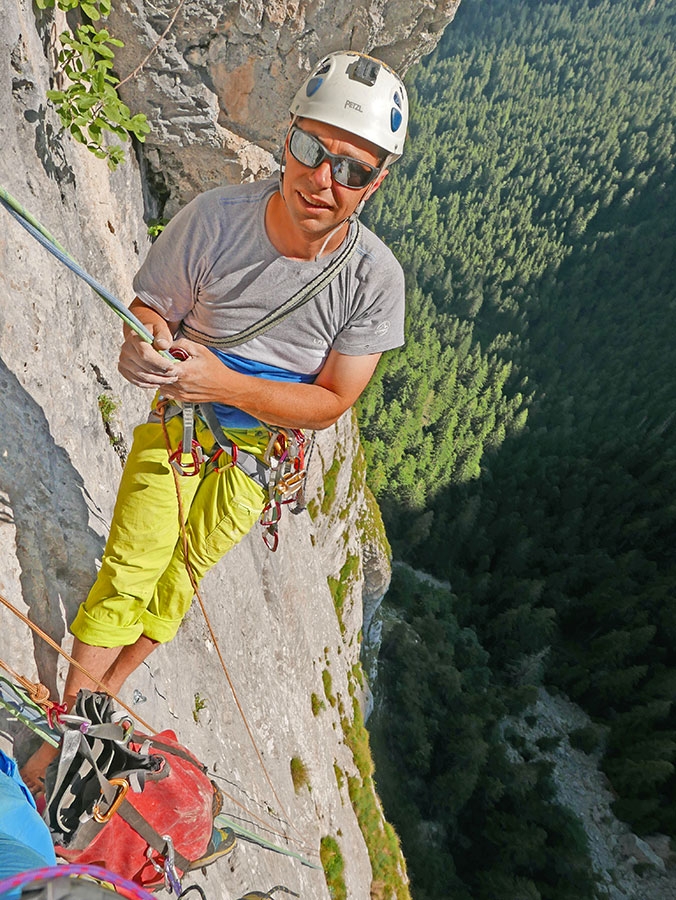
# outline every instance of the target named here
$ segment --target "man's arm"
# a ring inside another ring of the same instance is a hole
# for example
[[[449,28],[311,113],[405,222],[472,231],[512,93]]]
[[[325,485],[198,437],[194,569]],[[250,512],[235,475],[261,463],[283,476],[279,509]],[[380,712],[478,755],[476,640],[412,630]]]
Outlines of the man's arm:
[[[125,339],[120,356],[119,371],[130,381],[140,387],[160,388],[165,396],[184,402],[219,402],[234,406],[267,423],[283,426],[316,429],[328,428],[355,402],[368,383],[381,355],[350,356],[331,350],[325,364],[313,384],[274,381],[237,373],[227,367],[205,346],[183,339],[172,341],[178,323],[167,323],[158,313],[136,298],[130,307],[156,338],[152,347],[129,329],[125,329]],[[174,363],[165,359],[155,351],[175,346],[180,347],[190,355],[186,361]]]
[[[320,429],[329,427],[355,402],[368,383],[381,355],[349,356],[331,350],[323,367],[313,384],[275,381],[238,373],[228,368],[207,348],[187,340],[178,340],[175,345],[189,352],[189,359],[178,364],[178,378],[163,391],[166,396],[185,402],[220,402],[234,406],[267,423],[281,426]]]

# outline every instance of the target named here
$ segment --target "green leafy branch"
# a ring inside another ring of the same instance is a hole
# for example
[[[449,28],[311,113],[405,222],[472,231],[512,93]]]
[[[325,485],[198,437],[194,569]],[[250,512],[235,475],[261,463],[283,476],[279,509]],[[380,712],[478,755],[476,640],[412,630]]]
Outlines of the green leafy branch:
[[[49,90],[46,95],[53,103],[64,128],[68,129],[76,141],[83,144],[98,158],[106,159],[111,171],[126,160],[122,145],[106,142],[107,132],[126,141],[132,135],[142,143],[151,129],[145,114],[133,114],[119,97],[118,88],[138,74],[171,28],[184,1],[180,1],[166,29],[137,68],[122,81],[113,73],[115,48],[123,47],[125,43],[111,36],[106,28],[98,29],[90,24],[79,24],[73,33],[65,31],[58,35],[62,48],[58,55],[60,70],[69,82],[63,90]],[[112,0],[36,0],[38,7],[44,9],[55,6],[66,12],[79,9],[90,22],[96,22],[110,14]]]
[[[111,10],[112,0],[96,0],[96,2],[89,2],[89,0],[58,0],[58,8],[66,12],[80,8],[84,15],[92,21],[97,21],[108,16]],[[55,0],[36,0],[36,4],[40,9],[53,8],[55,5]]]
[[[106,28],[98,30],[90,25],[78,25],[73,36],[65,31],[59,36],[63,48],[58,58],[63,71],[70,83],[64,90],[49,90],[47,96],[54,104],[64,127],[68,129],[76,141],[83,144],[99,158],[108,160],[109,167],[114,170],[126,157],[120,144],[104,144],[104,131],[126,140],[131,133],[142,143],[150,127],[144,114],[132,115],[117,93],[118,78],[112,71],[115,47],[123,47],[123,42],[110,36]]]

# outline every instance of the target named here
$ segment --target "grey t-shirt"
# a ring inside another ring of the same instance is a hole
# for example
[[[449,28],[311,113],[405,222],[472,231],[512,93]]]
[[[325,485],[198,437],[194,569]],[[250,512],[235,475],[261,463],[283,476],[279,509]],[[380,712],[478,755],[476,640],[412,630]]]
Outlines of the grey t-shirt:
[[[133,282],[137,297],[169,321],[180,322],[203,335],[203,342],[229,336],[245,329],[285,302],[327,266],[333,255],[324,256],[318,261],[298,261],[281,256],[268,239],[264,224],[265,208],[278,183],[276,177],[259,182],[218,188],[197,196],[171,220],[151,249]],[[389,249],[369,230],[363,227],[360,241],[350,261],[330,284],[297,311],[264,334],[231,349],[237,356],[307,375],[319,373],[332,346],[340,353],[356,356],[378,353],[404,344],[404,279],[402,269]]]

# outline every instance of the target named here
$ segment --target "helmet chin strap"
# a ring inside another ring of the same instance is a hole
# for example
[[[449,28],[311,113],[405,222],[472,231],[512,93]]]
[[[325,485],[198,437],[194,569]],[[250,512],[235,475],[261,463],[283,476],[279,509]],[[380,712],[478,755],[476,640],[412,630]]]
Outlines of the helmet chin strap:
[[[356,222],[364,207],[366,201],[370,195],[369,192],[359,203],[351,215],[340,222],[328,233],[319,251],[315,257],[315,262],[320,258],[333,235],[346,223],[351,223]]]

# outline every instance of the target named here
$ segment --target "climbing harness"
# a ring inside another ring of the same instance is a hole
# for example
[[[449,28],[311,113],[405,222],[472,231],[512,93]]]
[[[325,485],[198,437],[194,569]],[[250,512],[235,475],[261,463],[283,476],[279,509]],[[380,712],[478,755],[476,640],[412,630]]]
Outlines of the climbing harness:
[[[218,447],[210,459],[211,467],[218,472],[217,461],[223,452],[232,458],[229,465],[237,466],[262,487],[269,495],[259,521],[263,528],[263,539],[268,549],[274,552],[280,543],[278,530],[282,507],[296,501],[298,510],[303,507],[300,501],[307,472],[304,449],[306,438],[302,430],[275,426],[262,423],[270,433],[268,446],[263,456],[264,466],[255,455],[240,450],[234,442],[225,435],[210,403],[190,404],[175,404],[175,414],[182,412],[184,425],[182,438],[177,449],[170,454],[170,463],[181,476],[197,475],[205,458],[200,443],[194,439],[194,418],[197,413],[208,427]],[[362,233],[361,223],[357,220],[352,234],[340,254],[334,259],[313,279],[293,296],[251,326],[226,338],[214,339],[182,323],[181,330],[186,337],[200,344],[219,349],[230,349],[260,336],[277,325],[308,302],[322,290],[342,271],[354,254]],[[172,353],[178,358],[188,358],[184,351],[177,347]]]
[[[46,807],[43,816],[51,831],[57,854],[71,862],[104,865],[148,888],[163,884],[177,896],[181,891],[180,877],[198,861],[200,867],[207,864],[203,859],[212,836],[215,795],[218,790],[197,758],[177,742],[175,734],[168,729],[152,737],[135,732],[131,719],[115,711],[108,695],[83,689],[79,692],[73,713],[61,717],[62,737],[59,756],[48,768],[45,778]]]
[[[178,447],[169,451],[169,461],[173,469],[182,476],[198,476],[205,459],[203,449],[195,437],[195,415],[199,414],[210,430],[219,448],[209,461],[214,471],[220,471],[217,462],[223,451],[231,457],[231,462],[260,484],[268,494],[268,501],[260,517],[265,545],[274,552],[279,544],[278,528],[283,506],[296,501],[296,512],[304,508],[301,499],[307,470],[304,457],[305,436],[301,430],[265,425],[271,435],[263,465],[255,455],[240,450],[224,433],[210,404],[171,403],[172,412],[165,408],[166,416],[181,414],[183,418],[183,433]],[[313,279],[282,304],[245,329],[226,338],[214,339],[183,324],[181,333],[195,342],[219,349],[230,349],[264,334],[306,304],[337,277],[355,253],[362,233],[362,224],[356,219],[350,236],[340,253]],[[154,339],[146,327],[124,304],[84,270],[43,226],[13,197],[0,185],[0,204],[47,250],[89,285],[142,340],[152,344]],[[189,355],[181,348],[174,348],[170,351],[159,351],[164,358],[186,360]],[[275,456],[274,447],[280,447],[279,455]]]

